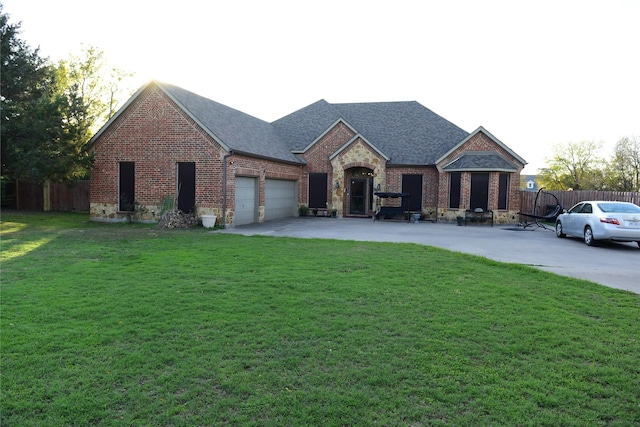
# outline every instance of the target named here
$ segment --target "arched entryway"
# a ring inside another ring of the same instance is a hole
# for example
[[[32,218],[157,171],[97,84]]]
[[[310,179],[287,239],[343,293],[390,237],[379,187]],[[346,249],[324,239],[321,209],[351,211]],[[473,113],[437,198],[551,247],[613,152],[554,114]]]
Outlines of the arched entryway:
[[[371,216],[373,207],[374,174],[372,169],[361,167],[357,167],[345,170],[345,181],[348,185],[345,200],[346,214],[350,216]]]

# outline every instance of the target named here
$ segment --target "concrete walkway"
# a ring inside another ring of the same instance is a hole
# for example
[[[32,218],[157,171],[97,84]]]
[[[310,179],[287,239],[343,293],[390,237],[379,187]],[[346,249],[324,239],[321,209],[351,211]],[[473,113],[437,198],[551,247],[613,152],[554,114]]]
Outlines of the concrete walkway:
[[[562,275],[585,279],[614,288],[626,290],[640,294],[640,248],[634,243],[605,243],[597,247],[587,247],[581,239],[568,238],[558,239],[553,231],[512,226],[493,226],[481,225],[459,226],[449,223],[420,222],[416,224],[398,221],[374,221],[370,219],[305,217],[271,221],[216,231],[222,233],[249,235],[260,235],[366,241],[397,242],[408,242],[433,246],[486,257],[497,261],[524,264]]]

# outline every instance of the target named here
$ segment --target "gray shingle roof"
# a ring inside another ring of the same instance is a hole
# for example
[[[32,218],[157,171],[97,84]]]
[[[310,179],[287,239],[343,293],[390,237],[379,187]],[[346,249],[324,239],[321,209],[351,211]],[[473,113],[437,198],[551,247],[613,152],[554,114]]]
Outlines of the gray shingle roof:
[[[293,153],[302,151],[339,120],[343,120],[390,159],[389,164],[426,165],[435,164],[438,158],[468,136],[467,132],[415,101],[402,102],[354,103],[331,104],[324,100],[320,100],[273,122],[269,123],[191,92],[169,84],[159,84],[163,88],[226,147],[232,150],[295,163],[305,162]]]
[[[484,170],[512,172],[516,172],[519,168],[507,160],[496,152],[492,153],[480,152],[468,152],[461,155],[461,156],[445,166],[443,170],[447,171],[476,170]]]
[[[230,150],[242,152],[273,159],[296,163],[304,163],[299,157],[292,153],[271,124],[252,116],[178,87],[163,83],[159,85],[177,101],[203,126]]]
[[[301,151],[316,139],[334,123],[339,119],[343,119],[360,134],[388,156],[391,164],[409,164],[413,165],[434,164],[436,159],[470,134],[415,101],[403,102],[357,103],[330,104],[321,100],[272,123],[275,128],[292,151]]]
[[[320,100],[271,123],[274,128],[291,151],[300,152],[306,147],[314,141],[340,118],[338,111],[330,104],[324,100]]]
[[[351,103],[331,104],[324,100],[320,100],[271,123],[265,121],[173,85],[152,81],[177,103],[227,150],[303,165],[305,160],[295,154],[302,152],[326,132],[339,120],[343,121],[389,159],[389,164],[412,165],[434,165],[440,157],[446,154],[472,135],[415,101],[401,102]],[[144,85],[94,136],[88,144],[93,144],[102,134],[148,85]]]

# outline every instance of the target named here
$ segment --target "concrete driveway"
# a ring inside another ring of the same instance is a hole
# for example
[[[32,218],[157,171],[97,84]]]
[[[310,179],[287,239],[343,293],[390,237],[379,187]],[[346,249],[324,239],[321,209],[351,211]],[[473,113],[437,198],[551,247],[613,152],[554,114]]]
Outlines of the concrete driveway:
[[[463,226],[447,223],[421,222],[417,224],[397,221],[374,221],[370,219],[305,217],[271,221],[221,230],[216,232],[247,235],[260,235],[366,241],[395,242],[408,242],[433,246],[486,257],[498,261],[528,265],[561,275],[585,279],[614,288],[626,290],[640,294],[640,248],[634,243],[606,243],[597,247],[587,247],[581,239],[568,238],[558,239],[553,231],[512,226],[489,226],[483,225]]]

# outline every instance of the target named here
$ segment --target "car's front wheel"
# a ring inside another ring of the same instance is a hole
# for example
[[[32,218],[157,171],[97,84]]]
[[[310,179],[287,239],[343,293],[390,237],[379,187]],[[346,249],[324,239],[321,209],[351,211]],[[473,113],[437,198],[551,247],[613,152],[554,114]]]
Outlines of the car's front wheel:
[[[559,221],[556,222],[555,231],[556,235],[558,238],[562,238],[566,237],[566,235],[563,231],[562,223]]]
[[[596,242],[593,236],[593,232],[590,226],[586,226],[584,232],[584,241],[586,245],[591,246],[595,246]]]

